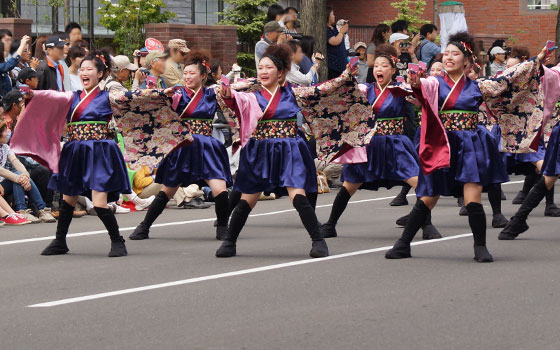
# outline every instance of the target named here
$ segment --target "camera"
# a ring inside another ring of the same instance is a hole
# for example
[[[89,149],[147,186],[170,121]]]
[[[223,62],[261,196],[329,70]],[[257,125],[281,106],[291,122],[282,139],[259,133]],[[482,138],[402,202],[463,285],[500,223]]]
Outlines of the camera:
[[[410,42],[401,42],[399,45],[400,48],[407,48],[411,46]]]

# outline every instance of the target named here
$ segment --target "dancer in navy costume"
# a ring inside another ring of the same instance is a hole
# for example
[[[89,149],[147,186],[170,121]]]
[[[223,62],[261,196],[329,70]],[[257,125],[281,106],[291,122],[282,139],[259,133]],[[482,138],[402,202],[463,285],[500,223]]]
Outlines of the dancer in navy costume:
[[[446,73],[444,77],[436,77],[439,83],[438,102],[439,117],[445,126],[450,149],[450,167],[436,170],[429,175],[420,174],[418,187],[416,191],[418,198],[404,229],[402,236],[386,254],[387,259],[398,259],[411,257],[410,244],[415,234],[437,202],[440,195],[457,194],[462,188],[467,206],[469,222],[474,238],[474,259],[478,262],[492,262],[493,258],[486,246],[486,220],[484,210],[481,204],[481,195],[483,186],[502,183],[508,180],[507,172],[493,137],[485,128],[477,128],[478,121],[476,115],[483,97],[478,84],[465,77],[464,71],[469,59],[472,55],[473,39],[466,33],[459,33],[451,36],[443,58]],[[420,81],[417,76],[412,81],[417,97],[422,100],[422,92],[418,89]],[[455,93],[455,102],[448,98]],[[462,91],[453,89],[463,85]]]
[[[297,114],[299,110],[292,88],[281,85],[291,65],[291,50],[285,45],[273,45],[268,47],[258,66],[258,76],[263,88],[254,92],[258,103],[265,116],[260,120],[256,129],[249,141],[244,146],[241,151],[239,168],[234,189],[242,193],[241,199],[232,213],[226,239],[216,253],[216,257],[231,257],[236,255],[236,245],[237,239],[250,213],[262,192],[272,192],[278,188],[286,187],[291,200],[312,240],[311,257],[315,258],[328,256],[328,246],[321,236],[318,222],[314,209],[305,194],[317,192],[316,171],[313,158],[305,141],[297,132]],[[232,104],[230,89],[224,89],[227,103]]]
[[[63,201],[60,211],[55,239],[43,250],[42,255],[54,255],[65,254],[69,251],[66,241],[67,232],[72,219],[74,209],[79,195],[91,196],[96,213],[107,229],[111,240],[111,249],[108,257],[118,257],[127,255],[124,238],[120,236],[118,224],[112,210],[108,208],[107,203],[118,200],[120,193],[130,193],[131,190],[123,154],[109,131],[108,124],[112,116],[111,106],[109,100],[109,92],[100,90],[98,84],[111,71],[111,57],[105,52],[97,51],[89,54],[81,63],[80,77],[85,90],[74,92],[70,111],[67,117],[69,140],[62,149],[59,164],[59,173],[53,174],[48,187],[63,194]]]
[[[210,58],[206,52],[199,50],[191,50],[187,56],[187,62],[183,71],[185,87],[180,87],[181,97],[176,109],[183,119],[186,127],[190,129],[195,141],[172,152],[164,158],[158,167],[155,182],[164,185],[152,203],[144,219],[129,237],[132,240],[143,240],[149,238],[149,229],[157,217],[161,214],[169,200],[176,192],[180,186],[186,186],[204,181],[211,187],[215,200],[215,208],[217,219],[216,239],[223,240],[227,231],[228,211],[228,196],[227,187],[232,186],[232,180],[227,152],[223,143],[212,137],[212,124],[217,108],[216,95],[214,89],[205,87],[205,82],[210,71]]]
[[[337,237],[336,224],[344,211],[351,197],[360,187],[375,190],[381,187],[391,188],[404,182],[416,188],[418,183],[419,161],[416,150],[411,140],[403,134],[404,128],[403,110],[405,102],[405,97],[393,96],[387,87],[390,85],[392,76],[396,73],[397,52],[393,46],[386,44],[377,47],[375,53],[375,63],[373,72],[376,82],[372,84],[366,84],[366,93],[369,103],[373,106],[376,122],[376,131],[367,148],[367,162],[345,165],[342,174],[343,186],[335,198],[329,219],[321,228],[324,238]],[[423,226],[423,239],[437,239],[442,237],[431,223],[431,215],[428,215]]]

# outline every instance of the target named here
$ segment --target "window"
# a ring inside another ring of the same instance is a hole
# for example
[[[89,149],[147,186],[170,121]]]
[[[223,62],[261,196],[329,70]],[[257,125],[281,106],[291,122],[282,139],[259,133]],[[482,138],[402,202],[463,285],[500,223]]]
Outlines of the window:
[[[548,10],[552,9],[552,5],[556,5],[558,4],[558,0],[527,0],[527,5],[529,10]]]
[[[217,24],[221,19],[218,13],[223,11],[223,0],[194,0],[193,5],[194,20],[194,24],[208,25],[212,25]]]

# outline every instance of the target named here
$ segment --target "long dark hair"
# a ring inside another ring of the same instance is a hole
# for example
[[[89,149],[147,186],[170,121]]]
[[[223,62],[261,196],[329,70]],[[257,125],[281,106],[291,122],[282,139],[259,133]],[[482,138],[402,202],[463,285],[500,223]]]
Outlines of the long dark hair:
[[[387,43],[383,35],[388,32],[390,31],[390,27],[386,24],[379,24],[375,29],[371,39],[371,43],[372,42],[377,46]]]
[[[310,58],[313,56],[314,50],[315,41],[314,37],[310,36],[302,36],[301,40],[301,44],[302,50],[305,55]]]
[[[326,22],[328,26],[329,19],[331,12],[333,12],[334,11],[332,7],[328,6],[326,8]]]

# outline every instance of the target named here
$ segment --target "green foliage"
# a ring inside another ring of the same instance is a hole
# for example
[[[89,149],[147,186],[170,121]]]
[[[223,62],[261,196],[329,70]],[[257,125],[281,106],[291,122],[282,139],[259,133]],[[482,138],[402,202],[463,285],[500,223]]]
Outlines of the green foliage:
[[[159,10],[166,7],[163,0],[120,0],[116,3],[112,3],[111,0],[100,0],[100,6],[96,12],[101,16],[100,23],[106,28],[115,32],[114,42],[118,47],[117,53],[127,55],[131,55],[135,49],[142,47],[145,39],[143,25],[149,23],[164,23],[175,16],[175,13],[167,11]]]
[[[223,0],[226,4],[226,10],[219,14],[224,17],[220,23],[226,25],[235,25],[237,28],[238,41],[243,52],[238,53],[238,63],[249,76],[255,74],[254,46],[260,39],[266,19],[266,9],[277,1],[273,0]]]
[[[515,45],[519,40],[516,36],[512,35],[511,34],[508,38],[508,40],[511,44]],[[518,29],[515,31],[519,34],[526,34],[527,32],[527,31],[519,29]]]
[[[430,23],[430,21],[425,20],[420,17],[423,13],[426,5],[426,0],[400,0],[400,1],[391,3],[391,6],[399,11],[396,18],[383,22],[384,23],[390,25],[394,22],[398,20],[406,20],[409,24],[409,32],[419,32],[420,27],[424,24]]]

